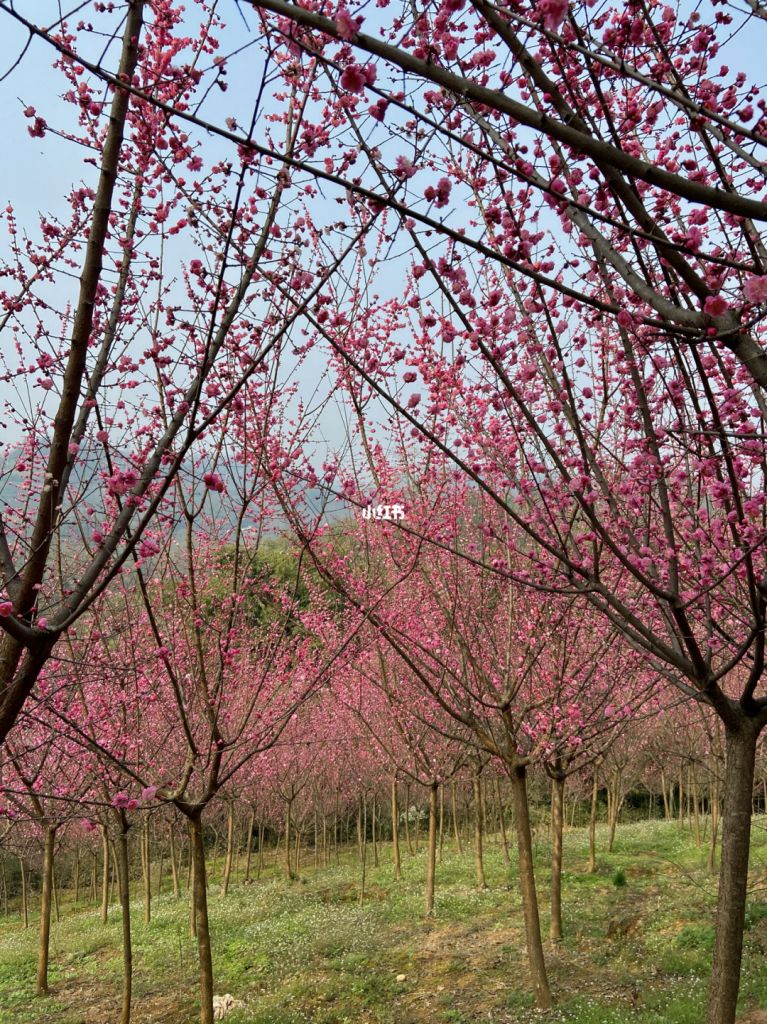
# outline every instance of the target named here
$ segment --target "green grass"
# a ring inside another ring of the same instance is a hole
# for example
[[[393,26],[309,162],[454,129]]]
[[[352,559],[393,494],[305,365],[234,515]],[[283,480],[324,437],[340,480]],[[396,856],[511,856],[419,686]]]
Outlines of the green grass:
[[[487,891],[476,890],[470,850],[459,857],[447,842],[438,872],[437,918],[427,921],[422,914],[425,855],[403,856],[404,880],[395,882],[386,847],[380,868],[368,868],[366,904],[358,904],[359,873],[352,850],[345,853],[340,865],[316,871],[309,865],[292,884],[273,869],[251,886],[234,883],[226,899],[211,883],[210,906],[217,993],[230,992],[247,1005],[226,1018],[232,1024],[375,1024],[561,1022],[565,1024],[698,1024],[702,1017],[713,937],[715,883],[705,871],[706,851],[674,823],[651,822],[620,826],[613,855],[601,851],[606,835],[600,832],[599,872],[586,874],[587,838],[581,829],[566,833],[563,913],[566,941],[546,954],[557,1008],[545,1015],[535,1010],[529,991],[515,863],[507,865],[498,844],[490,838],[486,852]],[[36,921],[24,932],[16,916],[0,919],[0,1024],[111,1024],[116,1018],[121,976],[119,911],[113,906],[107,926],[100,925],[97,908],[85,903],[75,908],[63,893],[62,921],[52,926],[50,998],[34,998]],[[187,1024],[196,1014],[196,945],[189,935],[188,904],[166,892],[153,902],[153,921],[145,926],[137,890],[133,908],[135,1024]],[[753,856],[754,885],[746,922],[742,1008],[767,1007],[767,974],[762,968],[767,945],[767,901],[757,885],[767,862],[767,832],[756,827]],[[543,928],[547,929],[548,840],[541,826],[535,843]],[[618,873],[626,885],[614,885]]]

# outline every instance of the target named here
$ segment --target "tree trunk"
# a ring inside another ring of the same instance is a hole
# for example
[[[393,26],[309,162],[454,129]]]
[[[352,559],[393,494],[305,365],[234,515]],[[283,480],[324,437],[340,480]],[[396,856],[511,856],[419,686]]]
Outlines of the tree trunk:
[[[373,853],[373,864],[375,868],[379,867],[379,858],[377,836],[377,801],[375,791],[372,796],[371,822],[371,826]]]
[[[462,856],[462,844],[459,825],[457,809],[456,787],[454,780],[451,784],[451,807],[456,847],[458,854]]]
[[[487,885],[484,871],[483,852],[483,814],[481,780],[479,771],[474,774],[473,781],[474,803],[474,842],[475,864],[477,883],[480,889],[486,889]]]
[[[212,854],[211,872],[208,874],[206,870],[206,884],[210,885],[216,875],[219,847],[220,836],[218,831],[214,826],[210,826],[215,838],[214,839]]]
[[[102,884],[101,923],[106,925],[108,918],[109,895],[110,877],[110,851],[108,835],[106,826],[102,824],[102,851],[103,867]]]
[[[333,837],[334,857],[336,866],[339,866],[339,846],[338,833],[339,811],[339,791],[335,790],[335,808],[333,828]]]
[[[264,863],[263,853],[264,845],[264,834],[265,828],[263,824],[259,824],[259,837],[258,841],[259,843],[257,865],[257,871],[256,876],[257,880],[260,878]]]
[[[564,802],[565,779],[564,775],[556,775],[552,781],[552,798],[551,811],[552,833],[551,886],[551,902],[550,935],[551,940],[555,942],[561,941],[563,936],[561,898],[562,857],[563,846]]]
[[[425,911],[428,918],[434,915],[434,904],[436,869],[438,809],[438,782],[431,782],[429,789],[429,816],[427,862]]]
[[[660,777],[664,810],[665,820],[669,821],[671,817],[671,813],[665,781],[665,774],[661,769]]]
[[[399,815],[397,797],[397,786],[396,779],[393,778],[391,784],[391,805],[393,850],[395,877],[398,881],[402,877],[401,866],[401,856],[399,838]]]
[[[709,873],[713,875],[716,871],[716,851],[718,839],[719,827],[719,813],[720,809],[719,780],[714,778],[710,802],[711,824],[711,833],[708,851],[707,862],[707,869]]]
[[[358,862],[362,863],[362,845],[363,841],[362,836],[362,799],[360,796],[358,803],[356,822],[357,849],[358,855]]]
[[[56,827],[47,827],[45,835],[44,852],[42,874],[42,888],[39,932],[36,989],[38,996],[47,995],[49,991],[48,984],[48,970],[50,946],[50,937],[54,859]]]
[[[231,802],[228,807],[227,828],[227,838],[226,853],[223,877],[221,889],[223,896],[227,896],[230,882],[234,852],[234,808]]]
[[[612,853],[613,849],[617,824],[623,801],[621,794],[621,788],[622,772],[616,768],[612,774],[608,788],[609,802],[609,827],[608,852]]]
[[[413,849],[411,840],[410,825],[410,787],[407,783],[405,794],[406,801],[405,824],[406,843],[407,845],[409,855],[413,856]]]
[[[23,924],[23,928],[27,929],[29,925],[28,906],[28,885],[26,869],[23,859],[19,857],[21,881],[21,917]]]
[[[251,809],[248,823],[246,847],[246,863],[244,881],[250,881],[250,876],[252,853],[252,847],[255,819],[255,810]]]
[[[499,778],[496,776],[494,781],[496,798],[497,802],[500,830],[504,859],[508,865],[510,862],[510,857],[505,819],[505,810],[502,797]]]
[[[194,878],[195,864],[192,835],[191,820],[189,823],[189,861],[188,866],[187,889],[190,899],[189,906],[190,910],[189,929],[191,938],[197,938],[197,924],[195,894],[195,882]]]
[[[707,1024],[734,1024],[740,977],[744,923],[747,891],[751,824],[752,798],[758,729],[743,715],[736,729],[726,729],[726,753],[721,860],[712,971],[709,992]]]
[[[696,846],[701,846],[701,835],[699,809],[698,804],[697,781],[697,777],[691,766],[689,770],[688,778],[690,782],[690,790],[692,802],[694,825],[695,840]]]
[[[115,896],[115,887],[117,883],[117,856],[114,842],[111,842],[111,864],[109,890],[109,899],[110,903],[114,902]]]
[[[598,770],[595,768],[593,775],[589,829],[589,856],[588,873],[595,874],[597,870],[596,853],[596,830],[598,807],[598,794],[599,790],[598,779]]]
[[[416,814],[414,818],[414,846],[415,854],[418,854],[419,850],[420,830],[420,803],[416,807]]]
[[[553,1005],[548,981],[543,951],[534,871],[532,842],[526,781],[526,770],[525,766],[515,765],[511,773],[514,816],[518,845],[519,871],[530,973],[538,1009],[548,1009]]]
[[[175,844],[175,829],[173,823],[171,825],[169,843],[169,853],[171,864],[174,899],[178,899],[180,895],[179,868]]]
[[[444,836],[444,785],[440,785],[439,790],[439,814],[438,837],[438,849],[439,863],[442,864]]]
[[[358,832],[360,836],[361,846],[360,854],[361,872],[361,884],[359,902],[360,907],[364,906],[366,878],[366,861],[367,839],[367,806],[366,797],[362,796],[358,809]]]
[[[151,922],[151,876],[149,822],[146,817],[143,823],[141,839],[142,849],[143,878],[144,898],[144,923],[147,924]]]
[[[128,823],[124,811],[119,811],[120,823],[116,846],[118,865],[119,895],[122,914],[123,970],[123,985],[120,1024],[129,1024],[131,1015],[132,985],[132,951],[130,909],[130,884],[128,838]]]
[[[291,860],[291,819],[292,799],[286,802],[285,837],[285,867],[288,880],[292,880],[294,876]]]
[[[193,901],[199,960],[200,995],[200,1024],[213,1024],[213,972],[208,910],[205,853],[203,841],[201,816],[190,818],[192,846],[192,854],[194,865],[194,882]]]
[[[80,863],[79,846],[75,851],[74,876],[74,901],[76,905],[79,901],[80,875]]]

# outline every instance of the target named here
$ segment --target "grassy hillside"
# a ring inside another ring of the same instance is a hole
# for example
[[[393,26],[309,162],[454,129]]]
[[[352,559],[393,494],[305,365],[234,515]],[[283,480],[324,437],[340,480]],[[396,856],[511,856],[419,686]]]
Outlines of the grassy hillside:
[[[705,873],[705,851],[674,823],[651,822],[620,826],[613,855],[601,855],[599,874],[587,875],[586,833],[575,829],[566,835],[564,891],[565,943],[548,951],[548,963],[557,1006],[549,1015],[534,1011],[527,990],[520,901],[515,884],[515,867],[506,865],[499,846],[490,840],[486,854],[487,891],[476,890],[470,850],[460,857],[446,844],[438,874],[437,918],[422,918],[424,853],[404,858],[404,880],[395,883],[386,847],[379,869],[368,865],[366,903],[359,905],[359,875],[355,850],[344,853],[340,865],[315,871],[310,865],[290,884],[273,868],[250,886],[236,881],[224,899],[213,879],[210,895],[217,993],[229,992],[247,1004],[225,1018],[232,1024],[368,1024],[567,1022],[573,1024],[700,1024],[713,932],[714,883]],[[0,1023],[5,1024],[108,1024],[116,1018],[120,980],[120,914],[113,906],[108,926],[99,924],[97,908],[84,903],[75,908],[64,893],[61,922],[52,926],[52,997],[34,998],[35,919],[25,933],[16,916],[0,919]],[[195,1019],[196,947],[190,936],[187,900],[176,901],[166,892],[153,902],[153,922],[144,925],[137,891],[134,907],[135,1024],[185,1024]],[[767,1006],[767,834],[763,817],[755,827],[742,999],[743,1011]],[[544,929],[547,925],[548,841],[539,835],[537,853]]]

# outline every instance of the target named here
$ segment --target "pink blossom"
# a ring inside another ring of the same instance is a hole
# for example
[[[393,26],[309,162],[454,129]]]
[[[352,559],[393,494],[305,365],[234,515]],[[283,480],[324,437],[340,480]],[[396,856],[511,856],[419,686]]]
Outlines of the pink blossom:
[[[568,0],[539,0],[537,7],[537,12],[542,18],[544,28],[551,32],[557,32],[568,13]]]
[[[139,556],[142,558],[148,558],[159,554],[160,548],[156,541],[150,537],[148,537],[143,540],[139,546]]]
[[[208,472],[203,475],[203,483],[211,490],[221,493],[225,492],[225,485],[222,479],[218,474],[212,472]]]
[[[619,325],[625,329],[632,327],[634,322],[631,313],[624,309],[622,309],[617,316],[617,321]]]
[[[428,186],[424,191],[424,195],[427,200],[435,203],[435,206],[439,208],[446,206],[449,200],[452,187],[450,180],[446,178],[443,178],[438,181],[436,188],[432,186]]]
[[[730,308],[728,303],[725,298],[720,295],[708,296],[704,302],[703,311],[710,316],[717,317],[724,315]]]
[[[758,276],[752,275],[744,282],[743,292],[747,301],[755,304],[762,303],[767,301],[767,275]]]
[[[384,120],[387,108],[388,108],[388,101],[382,98],[368,108],[368,114],[376,120],[380,122]]]
[[[106,479],[108,491],[115,496],[123,495],[137,483],[138,479],[138,474],[135,469],[130,468],[122,471],[116,471]]]
[[[415,393],[410,396],[407,404],[408,408],[415,408],[419,403],[421,399],[421,395],[419,393]]]
[[[7,617],[11,615],[13,611],[13,606],[12,602],[7,600],[0,603],[0,617]]]
[[[414,176],[416,172],[416,169],[411,160],[401,155],[396,158],[396,166],[394,172],[395,176],[402,180],[408,179]]]
[[[341,76],[340,81],[341,86],[350,92],[358,93],[363,91],[365,86],[365,80],[361,66],[354,64],[350,64],[344,70]]]
[[[96,824],[89,819],[85,818],[81,820],[81,825],[83,829],[87,832],[94,832],[97,828]]]
[[[364,20],[360,17],[353,17],[346,6],[341,6],[336,13],[336,25],[338,34],[340,38],[346,41],[352,40],[359,30]]]
[[[141,795],[142,801],[147,802],[155,798],[158,791],[158,787],[153,785],[143,788]]]
[[[403,375],[403,379],[406,383],[410,383],[414,382],[417,378],[417,374],[412,371],[408,371]]]
[[[114,795],[111,802],[112,806],[118,809],[123,809],[127,808],[130,801],[129,795],[122,790]]]
[[[376,69],[371,63],[364,66],[354,63],[350,63],[344,70],[340,79],[340,83],[342,87],[350,92],[362,92],[366,85],[371,85],[375,82],[376,76]]]

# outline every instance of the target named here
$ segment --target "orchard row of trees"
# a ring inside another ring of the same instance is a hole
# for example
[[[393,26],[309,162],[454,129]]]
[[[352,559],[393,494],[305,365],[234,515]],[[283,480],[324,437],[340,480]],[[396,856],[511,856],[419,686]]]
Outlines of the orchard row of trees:
[[[356,846],[359,903],[366,902],[366,868],[389,864],[395,882],[402,878],[402,861],[425,845],[424,913],[433,916],[444,844],[473,859],[477,886],[486,888],[483,850],[489,841],[500,845],[506,862],[511,862],[511,831],[517,834],[521,866],[523,832],[529,832],[531,855],[536,836],[551,848],[550,884],[542,895],[552,943],[567,940],[562,924],[563,833],[568,823],[589,827],[589,872],[598,870],[596,825],[606,811],[608,851],[612,851],[621,812],[628,801],[640,814],[685,822],[698,846],[707,846],[708,871],[715,873],[724,763],[721,735],[708,733],[705,720],[685,707],[667,708],[638,727],[633,717],[605,730],[576,769],[563,753],[568,743],[528,764],[531,790],[521,822],[515,784],[501,764],[465,737],[459,747],[442,733],[429,734],[404,717],[392,735],[388,699],[377,717],[348,703],[328,715],[322,705],[337,698],[327,692],[281,734],[280,740],[241,769],[207,804],[198,827],[203,839],[203,858],[196,857],[196,828],[155,785],[142,786],[128,763],[79,739],[62,746],[60,723],[38,738],[40,754],[14,755],[4,769],[4,826],[0,848],[0,900],[4,914],[17,910],[24,928],[29,927],[34,879],[39,879],[37,995],[47,995],[52,920],[92,905],[93,920],[106,924],[117,889],[123,924],[124,983],[122,1021],[130,1021],[132,973],[131,910],[138,893],[145,923],[151,923],[154,897],[171,888],[176,899],[187,893],[190,901],[190,935],[198,940],[208,933],[207,905],[197,889],[201,883],[208,893],[213,876],[225,897],[232,882],[257,883],[266,863],[292,881],[304,868],[323,869]],[[757,813],[767,807],[767,767],[762,754],[753,805]],[[140,700],[134,709],[132,729],[143,714]],[[116,683],[104,674],[102,680],[113,693]],[[87,783],[67,786],[67,780],[84,777]],[[210,968],[201,948],[201,971]],[[202,976],[203,991],[214,982]]]
[[[657,798],[657,813],[686,820],[708,847],[709,870],[716,870],[725,767],[723,731],[657,673],[598,613],[568,596],[530,587],[486,568],[494,549],[481,497],[451,475],[451,487],[433,491],[422,525],[482,553],[471,560],[413,530],[419,508],[415,493],[407,499],[407,525],[344,516],[308,546],[262,536],[270,489],[258,491],[259,526],[245,528],[251,497],[238,509],[234,484],[215,491],[216,516],[188,513],[185,531],[171,534],[162,550],[139,559],[80,619],[41,673],[35,693],[6,742],[2,765],[2,848],[14,852],[22,920],[28,921],[28,870],[35,863],[41,882],[37,992],[47,994],[51,919],[58,911],[55,863],[65,864],[75,900],[87,886],[105,918],[115,881],[122,910],[124,967],[122,1023],[129,1024],[132,1003],[131,858],[140,857],[144,915],[150,920],[158,832],[177,895],[185,869],[199,954],[203,1021],[213,1012],[214,964],[207,899],[209,863],[218,861],[218,832],[224,839],[222,886],[227,891],[236,859],[236,836],[244,836],[246,877],[259,877],[266,843],[278,842],[288,878],[300,871],[302,845],[310,844],[315,863],[327,863],[356,830],[364,896],[367,847],[375,864],[381,839],[393,841],[393,873],[399,877],[403,847],[417,846],[422,803],[427,847],[424,913],[434,914],[438,852],[448,831],[474,855],[478,885],[484,886],[483,835],[498,832],[507,858],[515,836],[532,984],[542,1006],[551,1001],[538,902],[549,908],[550,939],[562,941],[563,836],[568,798],[589,805],[590,869],[595,869],[598,792],[605,788],[610,849],[624,800],[639,791]],[[540,895],[534,871],[534,835],[539,809],[527,793],[529,776],[538,790],[550,785],[551,889]],[[226,545],[213,543],[222,522],[232,523]]]
[[[527,772],[539,765],[554,779],[554,819],[561,816],[563,780],[588,770],[628,727],[673,713],[700,724],[698,759],[725,757],[713,808],[722,807],[722,853],[708,1024],[733,1024],[739,983],[757,747],[765,725],[766,354],[765,103],[737,40],[765,31],[763,6],[595,0],[421,0],[403,5],[243,0],[227,15],[204,0],[87,0],[68,16],[59,5],[0,0],[10,47],[6,81],[24,89],[17,121],[50,162],[72,169],[72,189],[27,224],[6,206],[1,371],[5,408],[0,531],[0,734],[4,786],[40,805],[32,816],[56,825],[58,800],[101,806],[111,818],[126,901],[129,814],[156,799],[189,822],[204,1024],[212,1018],[212,963],[206,906],[204,822],[215,801],[279,749],[298,749],[346,717],[388,759],[405,744],[414,783],[446,782],[475,750],[509,778],[532,981],[541,1008],[550,1000],[532,859]],[[279,572],[263,565],[263,541],[288,525],[295,548]],[[405,519],[363,518],[364,509],[396,505]],[[51,791],[47,762],[64,762]]]

